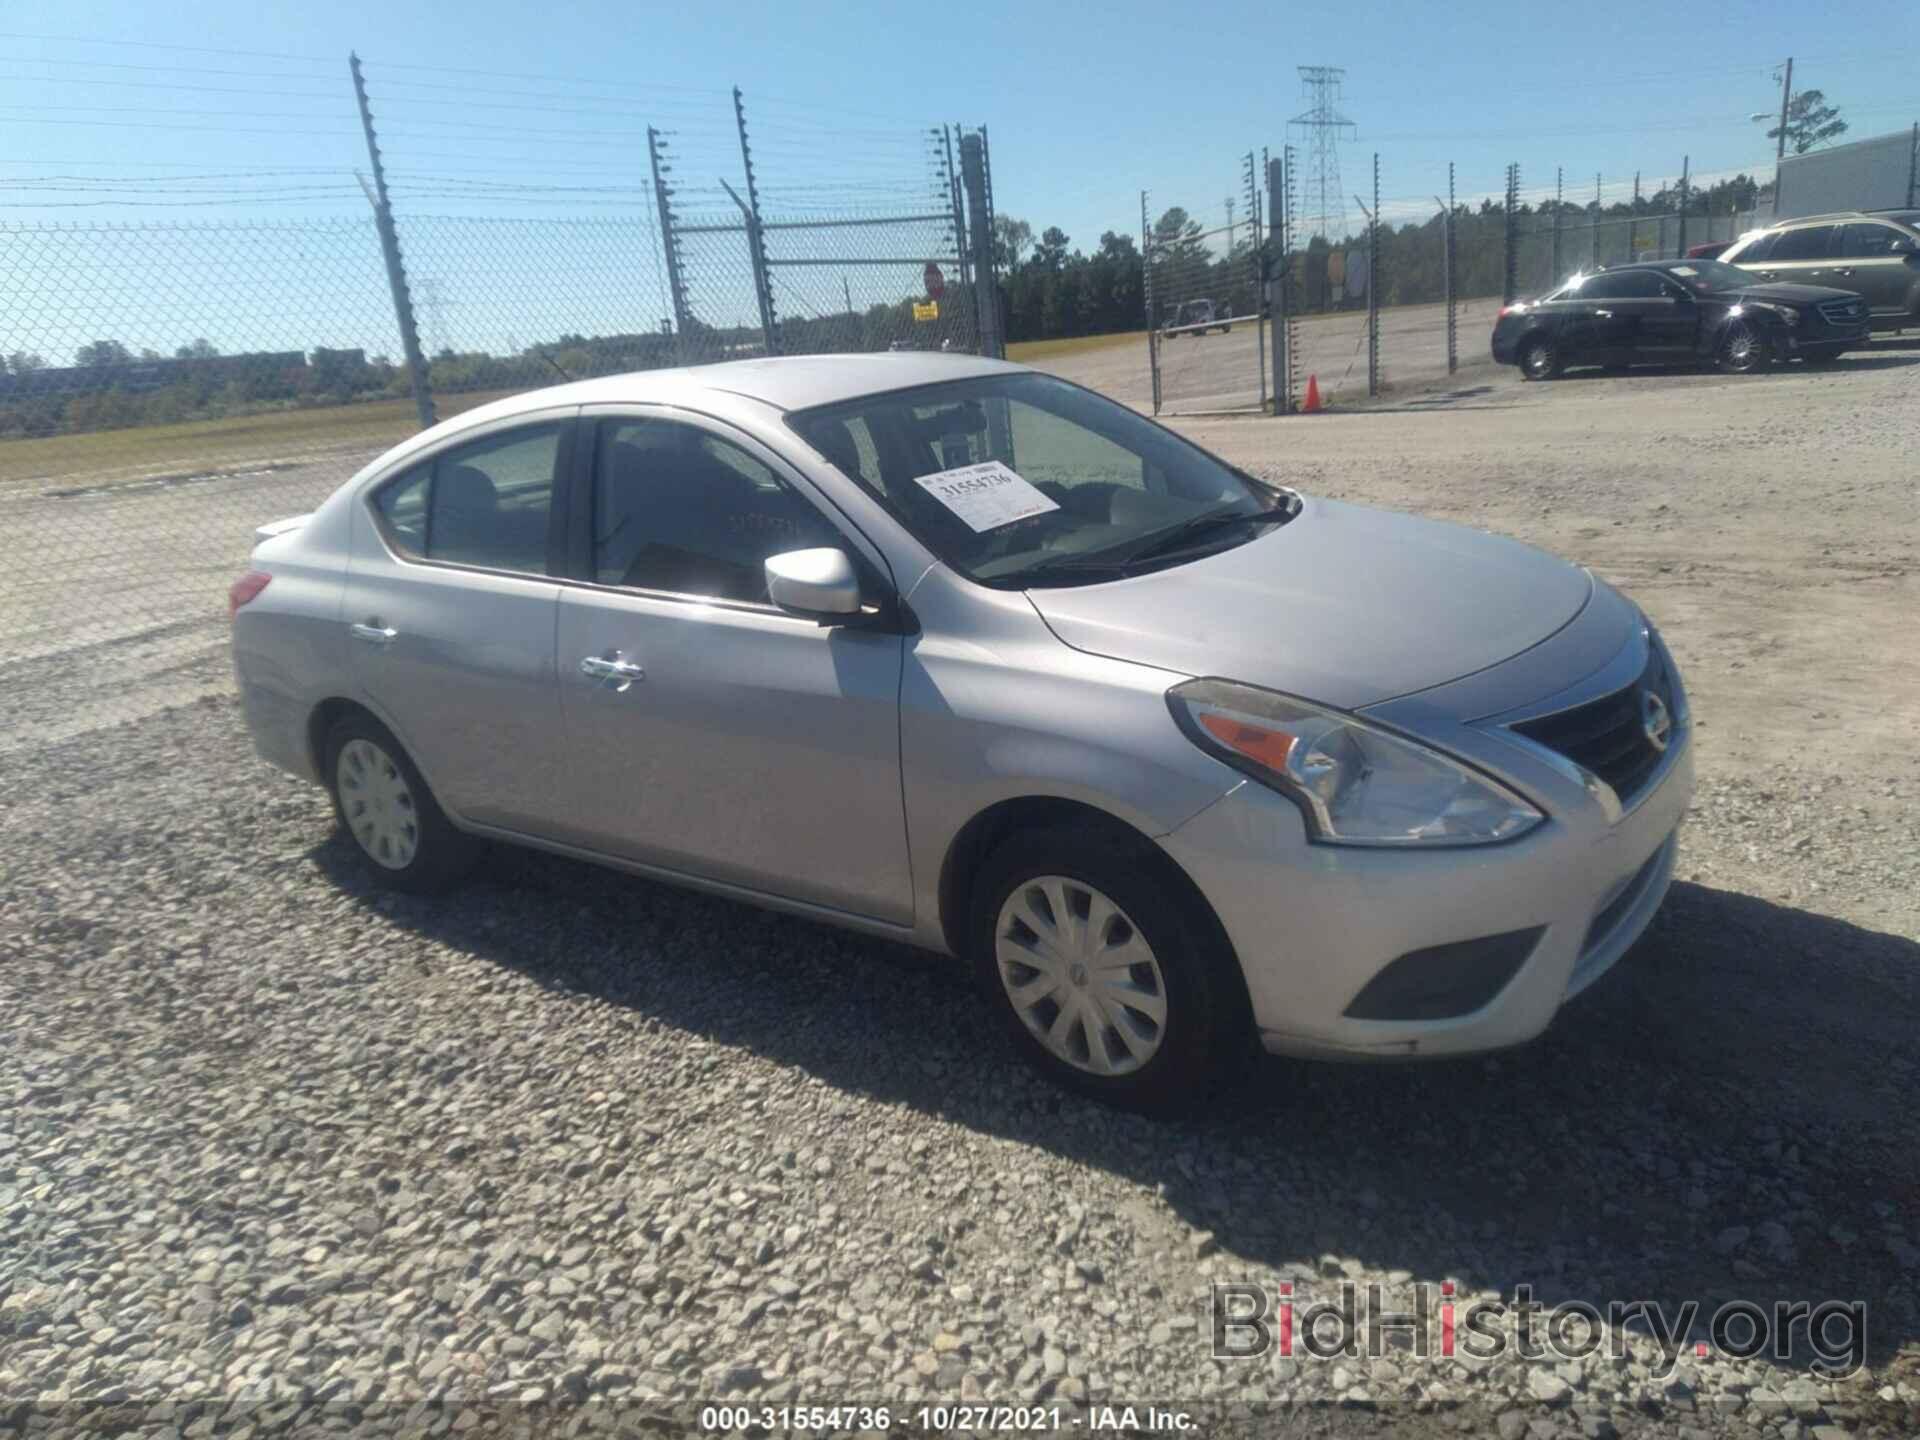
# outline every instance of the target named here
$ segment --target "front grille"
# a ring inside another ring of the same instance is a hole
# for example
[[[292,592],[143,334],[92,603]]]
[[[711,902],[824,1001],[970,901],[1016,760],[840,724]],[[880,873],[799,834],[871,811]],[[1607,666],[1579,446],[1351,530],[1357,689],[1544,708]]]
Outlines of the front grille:
[[[1823,320],[1832,325],[1844,325],[1856,323],[1865,318],[1866,311],[1864,302],[1857,298],[1847,298],[1820,302],[1817,308]]]
[[[1656,694],[1677,726],[1672,678],[1658,649],[1652,647],[1644,672],[1631,684],[1599,699],[1553,714],[1514,723],[1510,729],[1561,754],[1608,784],[1623,803],[1630,801],[1658,769],[1666,751],[1655,746],[1647,734],[1642,696],[1649,690]]]

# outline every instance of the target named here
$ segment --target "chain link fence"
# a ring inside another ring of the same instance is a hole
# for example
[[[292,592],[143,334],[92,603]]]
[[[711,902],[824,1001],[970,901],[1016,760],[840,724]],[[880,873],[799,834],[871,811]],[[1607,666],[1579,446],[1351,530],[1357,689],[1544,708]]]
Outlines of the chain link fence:
[[[312,509],[357,469],[434,417],[567,379],[759,355],[912,348],[994,352],[992,256],[972,253],[990,213],[984,133],[944,127],[870,142],[886,168],[851,159],[843,189],[819,164],[786,187],[756,185],[782,155],[798,164],[813,144],[774,140],[769,157],[751,156],[738,98],[726,148],[662,135],[660,183],[572,202],[573,186],[540,216],[459,213],[497,197],[401,168],[368,188],[374,212],[269,223],[0,223],[0,617],[0,688],[8,697],[0,748],[82,732],[227,687],[225,596],[263,523]],[[963,183],[956,146],[970,149],[972,184]]]
[[[1727,244],[1771,219],[1770,162],[1739,171],[1611,181],[1595,176],[1588,197],[1574,197],[1561,174],[1552,185],[1528,187],[1514,165],[1499,186],[1462,186],[1450,164],[1423,190],[1403,186],[1383,155],[1373,155],[1354,196],[1355,218],[1340,228],[1298,213],[1305,182],[1298,151],[1291,145],[1269,155],[1259,193],[1233,211],[1153,210],[1142,194],[1150,368],[1155,412],[1174,414],[1236,409],[1294,412],[1313,394],[1326,405],[1446,386],[1462,367],[1490,364],[1485,342],[1501,303],[1549,291],[1574,273],[1634,260],[1681,258],[1696,247]],[[1261,214],[1259,236],[1236,217]]]

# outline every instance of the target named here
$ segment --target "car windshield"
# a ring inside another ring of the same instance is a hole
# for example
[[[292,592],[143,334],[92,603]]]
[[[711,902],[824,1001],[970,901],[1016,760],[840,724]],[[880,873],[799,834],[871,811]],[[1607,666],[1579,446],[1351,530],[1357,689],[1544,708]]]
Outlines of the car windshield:
[[[1753,272],[1716,260],[1692,260],[1667,267],[1668,273],[1694,291],[1704,293],[1743,288],[1757,283]]]
[[[788,423],[814,450],[874,496],[931,551],[972,580],[1001,588],[1085,583],[1177,563],[1243,542],[1295,513],[1296,496],[1248,477],[1132,411],[1091,392],[1038,373],[1010,373],[874,395],[789,416]]]

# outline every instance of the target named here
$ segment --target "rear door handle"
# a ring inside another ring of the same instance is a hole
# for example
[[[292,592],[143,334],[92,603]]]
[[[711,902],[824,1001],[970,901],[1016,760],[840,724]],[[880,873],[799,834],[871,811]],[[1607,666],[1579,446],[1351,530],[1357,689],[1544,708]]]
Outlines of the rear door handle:
[[[374,644],[385,645],[390,643],[396,638],[398,633],[395,629],[374,624],[356,622],[350,625],[350,633],[354,638]]]

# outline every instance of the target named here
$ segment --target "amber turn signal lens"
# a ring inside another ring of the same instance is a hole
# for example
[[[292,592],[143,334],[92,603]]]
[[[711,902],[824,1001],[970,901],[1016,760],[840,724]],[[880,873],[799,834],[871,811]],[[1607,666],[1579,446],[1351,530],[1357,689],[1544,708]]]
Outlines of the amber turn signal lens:
[[[1200,725],[1217,740],[1260,764],[1278,772],[1284,771],[1287,759],[1296,741],[1295,737],[1285,732],[1265,728],[1218,713],[1203,713],[1197,717]]]

